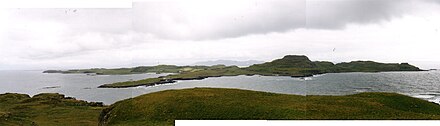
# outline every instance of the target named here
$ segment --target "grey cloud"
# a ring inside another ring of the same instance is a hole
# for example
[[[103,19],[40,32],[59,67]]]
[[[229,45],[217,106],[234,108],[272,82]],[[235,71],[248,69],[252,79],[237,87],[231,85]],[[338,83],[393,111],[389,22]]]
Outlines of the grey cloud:
[[[142,32],[150,33],[160,38],[169,39],[199,40],[228,38],[244,36],[252,34],[262,34],[274,32],[283,32],[300,28],[319,29],[342,29],[349,23],[361,24],[376,23],[389,20],[403,15],[411,11],[412,4],[416,4],[426,1],[404,0],[329,0],[304,0],[298,1],[286,0],[264,1],[255,0],[248,3],[243,6],[244,10],[236,12],[232,12],[230,15],[226,16],[221,13],[213,13],[209,15],[200,15],[197,13],[203,13],[204,9],[199,9],[203,12],[188,13],[187,11],[192,6],[182,6],[177,1],[159,2],[152,2],[134,3],[133,20],[134,30]],[[226,11],[230,11],[227,5],[214,5],[214,7],[221,7]],[[205,3],[195,3],[199,5]]]
[[[440,0],[426,0],[429,2],[433,2],[439,4],[440,4]]]
[[[13,66],[18,63],[31,66],[36,64],[50,66],[45,63],[61,64],[67,66],[82,63],[86,66],[93,62],[100,64],[120,65],[124,63],[156,63],[168,60],[172,63],[184,63],[193,59],[208,59],[213,57],[229,59],[234,57],[238,59],[243,58],[263,60],[267,58],[275,58],[287,54],[300,54],[305,52],[313,56],[320,56],[325,59],[331,55],[320,55],[330,52],[335,46],[342,47],[349,45],[344,60],[356,55],[364,56],[377,57],[378,55],[361,49],[374,48],[376,44],[365,46],[358,39],[370,40],[376,42],[386,42],[390,43],[388,39],[373,36],[366,38],[361,37],[354,40],[349,39],[358,33],[343,30],[347,24],[366,24],[382,22],[411,13],[417,7],[427,7],[420,10],[436,12],[437,8],[428,8],[436,6],[422,6],[426,4],[440,3],[439,1],[431,0],[420,1],[414,0],[341,0],[337,1],[273,0],[250,0],[239,6],[234,6],[235,3],[244,2],[241,0],[222,5],[222,1],[214,1],[220,4],[212,4],[208,1],[200,3],[193,3],[195,7],[187,3],[178,1],[134,3],[134,9],[14,9],[5,16],[2,9],[0,14],[2,21],[8,20],[12,21],[0,24],[0,64],[4,66]],[[437,54],[434,48],[430,49],[424,49],[436,44],[425,44],[423,51],[413,51],[422,56],[430,57]],[[401,36],[419,41],[430,37],[431,34]],[[404,26],[401,28],[412,29],[405,32],[418,33],[431,32]],[[406,47],[399,51],[393,51],[395,55],[405,57]],[[394,44],[380,47],[386,48],[390,47],[397,48]],[[432,20],[437,21],[439,15],[433,15]],[[312,29],[331,29],[331,32]],[[400,40],[391,41],[402,45]],[[294,30],[303,28],[307,30]],[[409,49],[413,49],[411,45]]]
[[[118,33],[125,32],[131,30],[132,24],[132,14],[131,9],[9,9],[10,13],[18,20],[38,20],[60,22],[69,25],[69,30],[75,32],[107,32]]]
[[[134,3],[134,10],[133,25],[135,30],[138,31],[152,33],[159,37],[169,39],[193,39],[197,40],[226,38],[243,36],[249,34],[256,34],[265,33],[273,31],[286,31],[293,27],[301,27],[305,26],[305,1],[278,0],[272,1],[261,1],[257,0],[244,3],[240,11],[230,10],[229,5],[207,5],[207,8],[220,6],[222,10],[218,13],[204,14],[203,10],[198,10],[201,12],[191,12],[187,10],[192,6],[182,6],[176,2],[156,2]],[[225,13],[230,15],[221,15]],[[193,3],[196,4],[204,4],[202,3]]]
[[[328,29],[334,29],[343,28],[346,24],[351,23],[374,23],[389,20],[395,17],[398,17],[407,12],[412,8],[405,8],[404,4],[410,2],[410,0],[342,0],[334,1],[318,0],[316,1],[311,1],[307,3],[307,28]]]
[[[347,24],[354,23],[361,24],[385,21],[401,16],[411,10],[411,4],[415,4],[428,1],[440,3],[439,0],[427,0],[423,1],[407,0],[331,0],[273,0],[269,1],[263,0],[249,0],[240,5],[239,10],[229,7],[236,3],[225,4],[221,5],[211,4],[213,1],[206,2],[200,1],[190,4],[185,2],[173,1],[138,2],[133,4],[133,9],[16,9],[13,15],[24,18],[22,20],[52,20],[68,24],[71,31],[80,34],[83,32],[99,32],[122,33],[127,32],[132,30],[151,34],[161,39],[194,40],[199,40],[231,38],[255,34],[264,34],[274,32],[283,32],[300,28],[319,29],[343,29]]]
[[[132,36],[132,28],[131,9],[9,9],[5,9],[9,14],[8,19],[10,23],[4,28],[6,32],[0,36],[1,43],[15,43],[8,46],[8,50],[0,50],[0,52],[9,53],[13,54],[22,59],[30,59],[34,60],[41,59],[53,59],[75,55],[79,55],[84,52],[90,52],[115,48],[120,48],[133,45]],[[3,49],[6,47],[0,47]]]

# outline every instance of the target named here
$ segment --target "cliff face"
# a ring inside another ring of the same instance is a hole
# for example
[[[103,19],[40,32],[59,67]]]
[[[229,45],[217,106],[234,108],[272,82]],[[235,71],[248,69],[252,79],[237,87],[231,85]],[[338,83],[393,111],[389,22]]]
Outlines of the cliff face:
[[[103,109],[100,114],[98,119],[99,123],[98,121],[98,126],[107,126],[110,120],[110,118],[112,115],[112,113],[111,113],[114,107],[115,109],[115,106],[110,106],[110,107]]]

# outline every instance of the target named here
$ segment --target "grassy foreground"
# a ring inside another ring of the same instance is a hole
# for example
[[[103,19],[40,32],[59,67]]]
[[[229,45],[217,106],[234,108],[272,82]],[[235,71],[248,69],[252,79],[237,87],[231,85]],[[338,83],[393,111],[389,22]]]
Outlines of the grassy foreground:
[[[173,125],[174,120],[185,119],[224,119],[228,120],[241,119],[260,119],[271,120],[294,119],[440,119],[440,105],[415,98],[393,93],[362,93],[353,95],[341,96],[306,96],[279,94],[244,90],[232,89],[206,88],[196,88],[192,89],[170,90],[153,93],[140,96],[130,99],[120,101],[103,110],[100,116],[100,125]]]
[[[0,94],[0,126],[76,126],[96,126],[98,123],[98,118],[99,114],[102,110],[104,108],[101,103],[88,102],[68,97],[64,97],[64,95],[58,94],[47,93],[36,95],[32,97],[28,95],[24,94],[7,93],[5,94]]]

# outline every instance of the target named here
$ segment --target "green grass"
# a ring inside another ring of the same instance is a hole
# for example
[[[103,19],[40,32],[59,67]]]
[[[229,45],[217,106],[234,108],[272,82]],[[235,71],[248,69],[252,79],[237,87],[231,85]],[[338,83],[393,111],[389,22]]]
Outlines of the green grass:
[[[63,95],[46,93],[37,95],[31,98],[27,95],[23,94],[18,94],[9,93],[5,94],[0,94],[0,126],[18,126],[22,125],[29,126],[35,125],[48,126],[72,125],[83,126],[94,126],[98,124],[98,118],[100,113],[104,107],[100,104],[78,100],[71,98],[67,98]]]
[[[100,117],[100,124],[121,126],[130,125],[173,125],[174,120],[197,120],[212,119],[216,120],[257,119],[271,120],[298,119],[440,119],[440,106],[436,104],[419,99],[393,93],[365,93],[343,96],[306,96],[279,94],[244,90],[232,89],[204,88],[195,88],[193,89],[169,90],[148,94],[117,102],[104,110]]]

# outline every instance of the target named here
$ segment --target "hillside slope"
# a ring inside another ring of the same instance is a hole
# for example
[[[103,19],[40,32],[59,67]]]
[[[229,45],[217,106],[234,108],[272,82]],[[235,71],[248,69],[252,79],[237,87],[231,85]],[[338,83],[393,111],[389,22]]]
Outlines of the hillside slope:
[[[393,93],[365,93],[343,96],[306,96],[279,94],[233,89],[205,88],[195,88],[193,89],[171,90],[148,94],[117,102],[102,112],[100,118],[100,125],[173,125],[174,120],[181,120],[220,119],[224,120],[261,119],[269,120],[290,119],[440,119],[440,105],[415,98]]]

